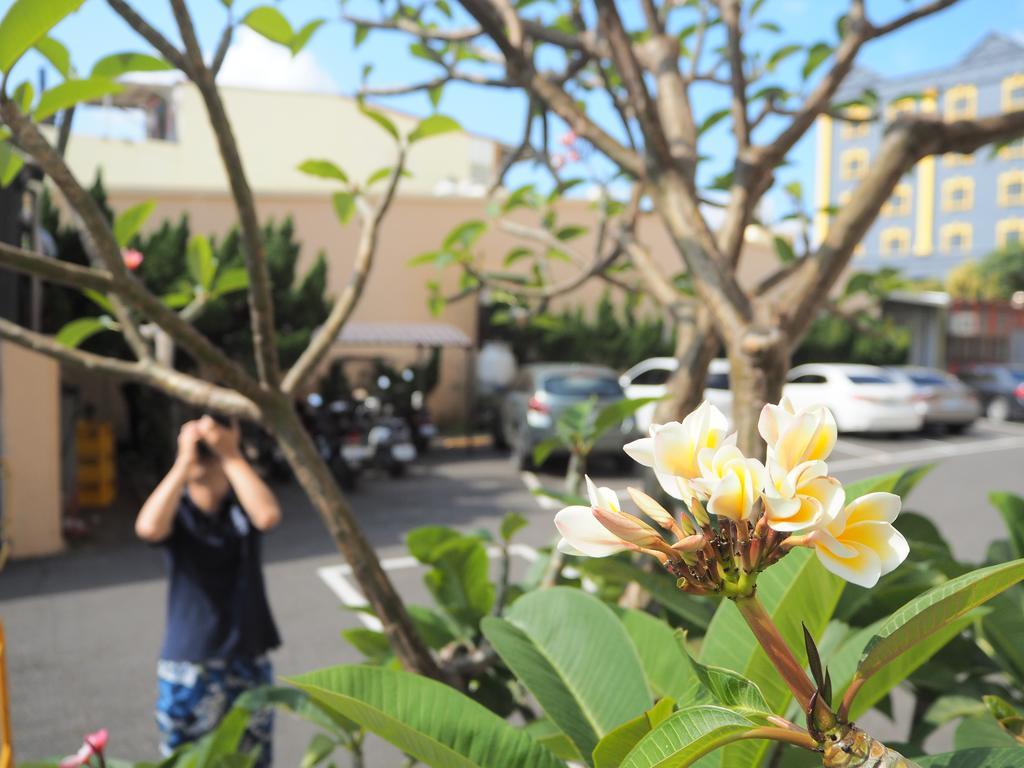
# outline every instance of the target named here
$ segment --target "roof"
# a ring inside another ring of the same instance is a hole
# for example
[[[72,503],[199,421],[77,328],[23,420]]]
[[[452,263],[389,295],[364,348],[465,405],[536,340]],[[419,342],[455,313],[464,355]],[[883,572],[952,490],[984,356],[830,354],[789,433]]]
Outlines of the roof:
[[[336,343],[347,345],[370,346],[460,347],[467,348],[472,346],[472,341],[461,329],[449,324],[437,322],[405,323],[397,322],[350,322],[345,326],[336,339]]]

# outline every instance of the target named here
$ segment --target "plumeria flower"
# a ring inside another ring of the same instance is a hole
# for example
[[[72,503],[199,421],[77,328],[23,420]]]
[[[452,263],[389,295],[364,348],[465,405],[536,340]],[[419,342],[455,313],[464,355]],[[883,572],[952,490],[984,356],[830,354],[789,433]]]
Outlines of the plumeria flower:
[[[797,532],[818,528],[828,521],[835,519],[840,513],[845,497],[842,487],[837,479],[827,476],[827,465],[822,461],[806,461],[787,473],[777,462],[770,461],[768,465],[767,478],[763,496],[768,527],[781,532]]]
[[[135,249],[124,249],[122,252],[122,258],[126,268],[130,271],[136,271],[145,258],[141,252]]]
[[[822,565],[831,572],[852,583],[868,588],[875,586],[880,578],[900,565],[909,554],[909,546],[905,538],[892,524],[900,512],[901,501],[899,496],[885,492],[873,492],[860,497],[849,504],[833,519],[806,537],[807,543],[813,546]]]
[[[735,437],[726,438],[728,421],[718,408],[705,401],[681,422],[670,422],[662,425],[652,424],[650,428],[650,437],[639,439],[624,446],[625,452],[641,465],[653,468],[656,476],[664,491],[674,498],[689,504],[695,492],[689,483],[702,475],[698,456],[706,448],[715,449],[729,442],[735,441]]]
[[[85,736],[83,745],[76,754],[64,758],[59,764],[59,768],[80,768],[88,765],[93,756],[98,756],[102,758],[108,739],[108,732],[105,728]]]
[[[690,483],[700,497],[708,500],[707,511],[712,514],[738,522],[750,519],[766,481],[767,475],[764,467],[759,460],[746,458],[737,446],[728,443],[717,448],[705,448],[698,452],[698,464],[702,474]]]
[[[570,130],[563,134],[560,138],[560,143],[566,147],[570,147],[576,143],[578,137],[575,132]]]
[[[828,458],[836,443],[837,437],[837,426],[831,411],[823,405],[817,405],[797,411],[788,398],[783,397],[778,405],[766,404],[762,410],[758,424],[759,432],[766,443],[769,463],[775,462],[786,474],[807,461],[823,461]]]

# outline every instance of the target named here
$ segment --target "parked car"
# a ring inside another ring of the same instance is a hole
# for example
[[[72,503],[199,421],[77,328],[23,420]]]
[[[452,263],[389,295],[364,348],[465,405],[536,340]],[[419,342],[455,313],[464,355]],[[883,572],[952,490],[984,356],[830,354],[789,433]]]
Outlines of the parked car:
[[[977,394],[986,417],[993,421],[1001,421],[1024,418],[1024,367],[1001,364],[979,364],[969,366],[959,372],[960,378]]]
[[[894,366],[886,369],[898,378],[902,378],[914,387],[916,399],[916,406],[923,416],[925,428],[940,427],[954,433],[963,432],[971,426],[980,414],[980,405],[977,397],[971,389],[955,376],[943,370],[920,366]]]
[[[542,441],[554,435],[559,415],[570,406],[595,398],[598,409],[625,398],[625,394],[619,383],[617,374],[610,368],[592,365],[556,363],[541,363],[522,366],[505,393],[500,405],[501,438],[511,447],[514,460],[521,469],[531,468],[534,448]],[[611,455],[625,463],[627,459],[622,450],[624,444],[638,436],[633,418],[622,421],[619,429],[609,429],[598,441],[594,448],[594,453]]]
[[[619,377],[619,381],[628,398],[633,399],[652,397],[662,398],[667,392],[667,382],[677,369],[678,365],[677,359],[672,357],[656,357],[646,359],[629,369]],[[731,415],[732,396],[729,387],[729,362],[725,359],[715,359],[710,362],[704,393],[704,398],[720,409],[727,417]],[[650,403],[636,412],[635,419],[638,430],[646,435],[658,404]]]
[[[834,415],[840,432],[912,432],[920,429],[925,418],[917,406],[914,386],[878,366],[833,363],[814,363],[796,366],[788,374],[784,392],[797,409],[817,404],[827,405]]]

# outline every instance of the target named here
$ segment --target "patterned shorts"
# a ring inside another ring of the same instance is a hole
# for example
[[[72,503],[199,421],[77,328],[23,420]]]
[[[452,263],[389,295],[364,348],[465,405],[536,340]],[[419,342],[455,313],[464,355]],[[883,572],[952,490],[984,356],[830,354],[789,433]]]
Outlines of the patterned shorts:
[[[214,729],[231,708],[237,697],[247,690],[272,683],[272,666],[266,655],[255,658],[215,659],[201,663],[163,660],[158,661],[158,692],[156,708],[156,719],[161,734],[160,753],[166,756],[180,746],[197,740]],[[250,752],[259,746],[260,756],[257,768],[271,766],[273,713],[270,709],[253,713],[241,745],[241,751]]]

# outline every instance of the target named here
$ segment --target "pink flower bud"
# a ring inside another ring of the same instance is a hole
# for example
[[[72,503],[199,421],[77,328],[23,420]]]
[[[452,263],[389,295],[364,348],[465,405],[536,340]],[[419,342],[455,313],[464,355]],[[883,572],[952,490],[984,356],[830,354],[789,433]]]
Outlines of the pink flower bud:
[[[560,169],[564,166],[566,158],[562,155],[555,155],[551,157],[551,163],[552,167],[556,170]]]
[[[124,249],[122,252],[123,261],[126,267],[130,271],[136,271],[145,258],[140,251],[133,249]]]
[[[573,149],[568,152],[568,160],[571,162],[578,162],[580,159],[580,154],[577,150]]]
[[[570,130],[561,136],[560,141],[563,146],[568,147],[572,146],[576,142],[578,138],[575,132]]]

